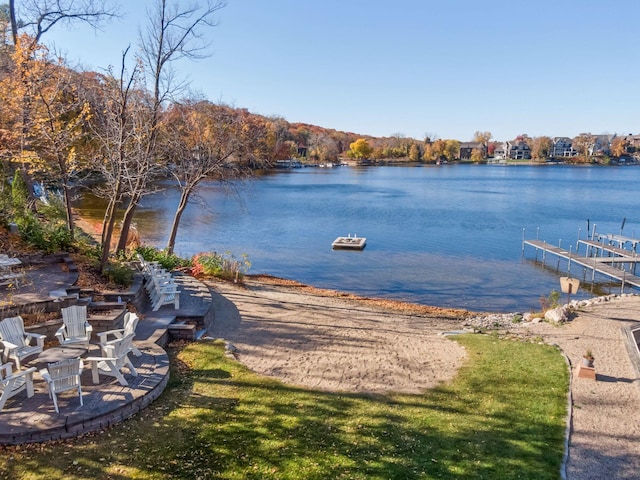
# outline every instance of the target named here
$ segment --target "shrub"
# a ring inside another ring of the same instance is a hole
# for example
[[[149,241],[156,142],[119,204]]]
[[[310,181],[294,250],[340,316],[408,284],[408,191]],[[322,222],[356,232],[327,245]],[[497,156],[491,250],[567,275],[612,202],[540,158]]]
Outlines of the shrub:
[[[191,261],[182,258],[174,254],[168,254],[165,250],[161,250],[155,247],[147,245],[141,245],[134,250],[134,252],[140,254],[146,261],[157,262],[164,268],[167,270],[173,270],[180,267],[191,267]]]
[[[134,272],[128,265],[120,263],[112,263],[105,269],[104,273],[109,280],[119,285],[124,286],[128,286],[132,284]]]
[[[26,212],[15,219],[22,239],[27,243],[47,253],[51,253],[66,250],[70,250],[73,246],[71,235],[67,227],[66,223],[59,220],[45,221],[41,220],[34,214],[30,212]]]
[[[241,260],[237,260],[229,251],[221,255],[214,252],[202,253],[195,255],[192,259],[191,275],[196,276],[214,276],[238,282],[242,280],[243,276],[247,272],[251,265],[246,254],[242,254]]]
[[[542,309],[544,311],[555,308],[559,306],[560,292],[553,290],[548,297],[541,297],[539,301]]]

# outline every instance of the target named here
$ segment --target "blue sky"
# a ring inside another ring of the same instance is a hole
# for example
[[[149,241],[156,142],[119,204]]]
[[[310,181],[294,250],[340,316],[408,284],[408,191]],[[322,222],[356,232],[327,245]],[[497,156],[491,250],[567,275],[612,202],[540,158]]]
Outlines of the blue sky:
[[[176,66],[181,76],[189,79],[192,88],[214,102],[220,101],[264,115],[279,115],[291,122],[301,122],[363,134],[386,136],[398,133],[420,139],[427,135],[469,141],[476,130],[490,131],[496,140],[509,140],[524,132],[530,136],[574,136],[580,133],[640,133],[640,27],[640,2],[634,0],[595,1],[591,0],[394,0],[230,0],[217,14],[219,25],[207,31],[211,56],[198,62],[182,61]],[[43,37],[44,42],[53,45],[74,65],[80,64],[89,69],[101,69],[120,63],[120,54],[129,45],[136,46],[139,26],[144,25],[146,7],[154,4],[154,0],[120,0],[122,19],[111,22],[98,32],[79,27],[66,31],[60,28]]]

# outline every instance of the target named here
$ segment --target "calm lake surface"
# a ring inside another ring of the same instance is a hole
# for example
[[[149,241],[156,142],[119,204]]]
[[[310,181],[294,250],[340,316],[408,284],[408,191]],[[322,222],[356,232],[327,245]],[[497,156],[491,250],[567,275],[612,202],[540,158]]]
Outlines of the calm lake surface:
[[[559,276],[567,275],[565,266],[550,256],[542,267],[533,248],[522,249],[523,236],[568,248],[597,224],[597,232],[619,234],[624,220],[624,236],[640,237],[640,167],[504,166],[447,165],[428,167],[351,167],[294,169],[266,175],[239,186],[238,195],[226,192],[213,183],[203,184],[199,201],[193,201],[183,216],[175,253],[186,256],[205,251],[232,252],[237,258],[246,253],[252,265],[248,273],[266,273],[320,287],[342,290],[368,296],[385,297],[438,306],[464,308],[477,311],[515,312],[541,308],[539,298],[559,289]],[[145,242],[164,248],[178,198],[178,191],[170,189],[145,198],[135,222]],[[368,238],[364,251],[331,250],[332,240],[349,233]],[[577,297],[590,297],[597,293],[619,293],[621,288],[597,276],[597,286],[583,284]],[[79,206],[84,213],[101,219],[102,211],[88,195]],[[591,275],[574,265],[570,276],[590,280]]]

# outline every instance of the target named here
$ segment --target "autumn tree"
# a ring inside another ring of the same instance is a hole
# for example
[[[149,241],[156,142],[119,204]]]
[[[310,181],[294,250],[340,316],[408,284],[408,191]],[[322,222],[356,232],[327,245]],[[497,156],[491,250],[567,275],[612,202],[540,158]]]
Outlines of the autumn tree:
[[[71,207],[70,184],[73,177],[83,169],[78,150],[85,136],[85,124],[89,114],[88,105],[81,101],[78,93],[77,74],[68,68],[61,59],[53,58],[46,47],[33,42],[29,37],[22,34],[12,55],[13,71],[0,81],[0,95],[3,127],[0,134],[4,141],[5,156],[20,165],[24,175],[33,183],[31,178],[36,174],[61,187],[66,214],[67,229],[73,239],[74,225]]]
[[[35,92],[33,124],[36,134],[32,145],[41,160],[35,166],[40,172],[50,176],[61,186],[66,215],[67,227],[73,240],[75,225],[71,205],[71,180],[87,167],[78,151],[86,135],[86,122],[90,114],[89,105],[80,99],[75,74],[60,62],[45,65],[46,73]]]
[[[161,152],[172,165],[168,170],[177,182],[181,192],[179,201],[171,228],[166,248],[168,254],[173,252],[180,221],[185,209],[200,183],[207,178],[220,182],[226,182],[249,174],[247,155],[251,154],[250,144],[252,139],[243,134],[242,116],[229,107],[214,105],[207,102],[199,102],[195,104],[177,105],[172,106],[167,113],[167,121],[162,123],[166,129],[165,139],[162,143]]]
[[[415,142],[411,144],[409,151],[409,158],[411,161],[416,162],[420,161],[421,155],[420,149],[418,145]]]
[[[453,161],[458,157],[460,149],[460,142],[456,140],[450,139],[445,141],[443,155],[447,161]]]
[[[309,147],[309,156],[316,161],[323,162],[337,162],[339,153],[335,140],[325,132],[315,132],[310,135],[308,149]]]
[[[619,157],[623,155],[627,152],[627,140],[623,137],[615,137],[611,143],[611,154],[616,157]]]
[[[547,136],[540,136],[532,139],[530,145],[532,158],[539,161],[545,160],[549,155],[550,152],[553,145],[553,142],[551,138]]]
[[[482,162],[485,158],[484,152],[482,149],[478,148],[474,148],[471,152],[470,160],[474,162]]]
[[[361,138],[350,144],[350,152],[354,159],[362,160],[371,158],[373,152],[373,148],[369,144],[366,139]]]
[[[138,160],[139,170],[136,183],[132,184],[122,222],[122,226],[117,250],[121,252],[125,249],[133,217],[140,201],[145,193],[156,161],[158,133],[163,104],[179,93],[180,85],[176,83],[175,75],[171,67],[173,63],[181,59],[195,60],[203,57],[208,44],[203,41],[203,29],[215,26],[214,14],[226,5],[224,1],[207,0],[203,3],[180,4],[177,0],[156,0],[155,8],[148,12],[147,30],[140,37],[141,53],[140,60],[148,77],[151,92],[151,109],[149,123],[149,133],[144,150]]]
[[[594,141],[593,135],[589,133],[581,133],[572,140],[572,147],[584,160],[588,157],[590,153],[590,149],[593,145]]]
[[[482,143],[487,149],[489,143],[492,138],[492,136],[491,132],[487,131],[483,132],[479,131],[476,131],[474,135],[473,142]]]
[[[448,159],[447,158],[447,140],[439,139],[425,145],[425,150],[423,154],[424,160],[428,162],[436,162]]]

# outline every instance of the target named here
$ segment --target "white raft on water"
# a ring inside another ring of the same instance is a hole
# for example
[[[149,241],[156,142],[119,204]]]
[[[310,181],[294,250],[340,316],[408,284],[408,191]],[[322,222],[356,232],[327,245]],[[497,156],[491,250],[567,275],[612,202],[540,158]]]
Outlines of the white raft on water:
[[[357,235],[351,236],[349,233],[347,237],[337,237],[332,243],[332,249],[348,249],[361,250],[365,248],[366,244],[366,238],[362,237],[357,237]]]

